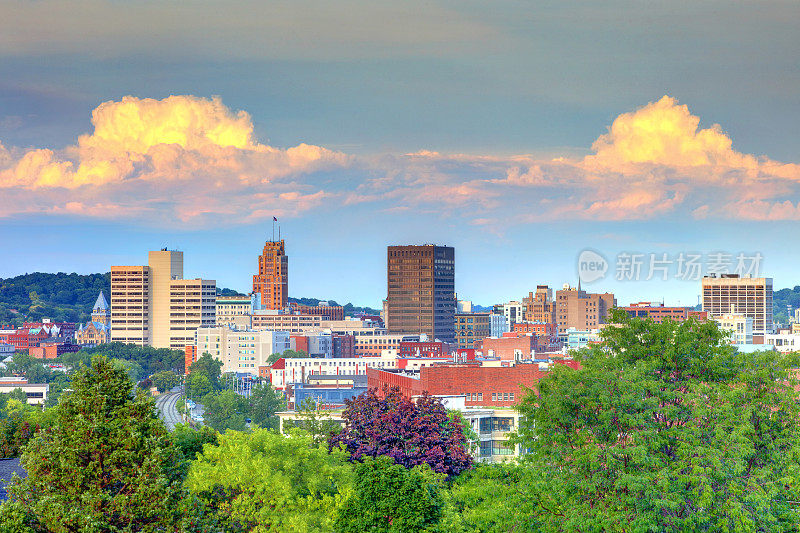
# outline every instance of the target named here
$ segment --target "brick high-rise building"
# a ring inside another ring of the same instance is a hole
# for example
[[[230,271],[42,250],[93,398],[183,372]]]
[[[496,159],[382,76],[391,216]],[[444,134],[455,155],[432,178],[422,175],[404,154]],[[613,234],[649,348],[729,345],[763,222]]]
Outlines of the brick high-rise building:
[[[753,319],[753,343],[760,344],[764,342],[765,335],[773,332],[773,278],[762,278],[740,277],[735,274],[721,274],[720,277],[703,277],[701,282],[702,288],[702,309],[707,312],[710,318],[717,318],[729,313],[738,313]]]
[[[387,252],[387,281],[388,288],[386,304],[386,323],[388,330],[394,333],[425,334],[432,340],[436,339],[450,343],[455,341],[454,318],[456,307],[456,298],[454,280],[454,247],[428,245],[410,246],[389,246]]]
[[[528,296],[523,298],[522,302],[525,307],[525,321],[529,322],[544,323],[556,323],[556,304],[553,300],[553,295],[552,290],[546,285],[537,285],[536,292],[530,292]]]
[[[261,304],[264,309],[284,309],[288,304],[288,257],[285,252],[284,240],[278,241],[267,241],[264,246],[263,251],[258,260],[258,274],[253,276],[253,292],[260,295]]]
[[[582,331],[594,329],[605,323],[610,310],[616,306],[616,299],[612,293],[588,293],[581,290],[580,283],[578,288],[565,285],[563,289],[556,292],[556,322],[560,332],[564,332],[569,328],[574,328]]]

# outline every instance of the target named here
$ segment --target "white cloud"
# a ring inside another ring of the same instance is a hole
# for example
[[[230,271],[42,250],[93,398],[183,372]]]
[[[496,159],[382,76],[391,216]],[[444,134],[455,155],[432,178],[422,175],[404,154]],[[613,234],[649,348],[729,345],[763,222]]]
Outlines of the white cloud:
[[[800,167],[738,152],[720,126],[699,129],[700,120],[672,98],[666,96],[635,111],[621,114],[593,144],[593,154],[582,158],[445,154],[424,150],[409,154],[356,157],[305,143],[284,149],[258,142],[248,113],[231,111],[219,99],[173,96],[160,100],[129,97],[99,105],[92,114],[93,132],[79,137],[78,144],[60,150],[0,148],[0,216],[27,213],[64,214],[106,218],[126,218],[152,223],[167,221],[193,226],[245,223],[276,216],[292,216],[328,206],[365,207],[380,212],[415,211],[462,218],[485,227],[489,220],[504,224],[559,220],[637,220],[676,216],[683,217],[758,220],[799,219]]]

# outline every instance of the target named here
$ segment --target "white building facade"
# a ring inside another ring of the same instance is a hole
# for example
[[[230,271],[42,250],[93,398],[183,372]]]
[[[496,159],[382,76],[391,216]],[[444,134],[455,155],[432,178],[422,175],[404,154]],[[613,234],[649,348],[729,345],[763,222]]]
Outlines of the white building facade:
[[[740,313],[726,313],[714,319],[719,325],[720,329],[730,334],[730,343],[739,345],[744,344],[753,344],[753,337],[754,331],[753,326],[754,322],[752,318]]]
[[[222,361],[222,372],[228,372],[249,373],[255,376],[259,375],[259,367],[267,365],[267,359],[275,353],[281,353],[290,348],[290,333],[265,330],[236,330],[226,327],[197,328],[195,341],[198,356],[208,352],[214,359]]]

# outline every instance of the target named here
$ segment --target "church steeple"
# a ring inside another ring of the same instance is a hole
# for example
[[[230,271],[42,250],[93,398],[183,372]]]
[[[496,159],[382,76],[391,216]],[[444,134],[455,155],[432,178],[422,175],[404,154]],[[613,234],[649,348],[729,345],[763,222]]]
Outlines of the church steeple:
[[[94,305],[92,313],[92,322],[96,322],[108,325],[110,324],[110,307],[102,291],[101,291]]]

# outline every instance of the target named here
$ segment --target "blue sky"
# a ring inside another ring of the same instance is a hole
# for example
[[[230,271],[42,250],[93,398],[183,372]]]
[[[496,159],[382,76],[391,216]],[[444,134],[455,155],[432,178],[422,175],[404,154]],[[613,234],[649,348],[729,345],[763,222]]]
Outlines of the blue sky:
[[[800,18],[797,2],[492,2],[196,2],[190,3],[77,1],[67,5],[47,1],[5,2],[0,8],[0,236],[7,254],[0,262],[0,277],[33,271],[105,272],[111,264],[144,262],[148,248],[178,247],[186,252],[186,273],[218,279],[220,284],[246,291],[273,214],[280,217],[290,259],[290,293],[377,306],[385,291],[385,245],[436,241],[456,246],[458,295],[485,304],[521,297],[538,283],[575,283],[577,253],[589,246],[612,259],[620,250],[676,254],[682,251],[761,252],[777,287],[799,285],[793,246],[800,216],[800,135],[800,74],[794,56],[800,41],[794,22]],[[623,304],[636,299],[695,303],[697,282],[617,282],[609,278],[590,287],[615,291]]]

